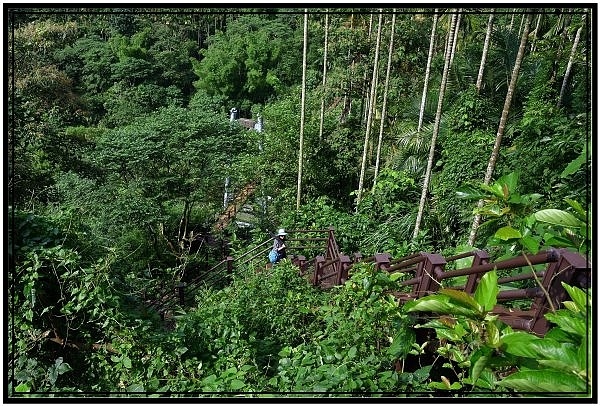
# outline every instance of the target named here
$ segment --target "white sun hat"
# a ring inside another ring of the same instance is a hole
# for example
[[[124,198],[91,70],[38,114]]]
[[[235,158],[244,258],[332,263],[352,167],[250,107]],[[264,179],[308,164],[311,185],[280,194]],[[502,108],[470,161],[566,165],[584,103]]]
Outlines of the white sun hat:
[[[280,228],[278,231],[277,235],[279,236],[283,235],[287,235],[287,234],[283,228]]]

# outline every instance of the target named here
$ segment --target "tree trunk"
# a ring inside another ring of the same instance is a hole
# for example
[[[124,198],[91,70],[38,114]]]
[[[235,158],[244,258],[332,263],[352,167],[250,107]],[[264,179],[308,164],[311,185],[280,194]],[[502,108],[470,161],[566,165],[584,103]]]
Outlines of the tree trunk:
[[[392,55],[394,39],[394,34],[396,14],[395,13],[396,9],[392,9],[394,13],[392,17],[390,40],[388,52],[388,59],[384,89],[383,102],[381,116],[379,133],[377,149],[376,156],[376,162],[373,183],[373,188],[375,187],[379,170],[379,166],[382,142],[385,119],[386,113],[389,82],[391,67]]]
[[[560,30],[560,36],[561,38],[559,42],[558,49],[556,52],[556,56],[554,60],[551,77],[549,81],[552,85],[556,81],[556,77],[560,66],[560,61],[562,58],[564,44],[566,41],[567,27],[570,20],[570,14],[561,14],[560,13],[557,24],[557,29]],[[571,11],[570,9],[566,9],[567,13]],[[564,12],[565,10],[560,9]]]
[[[511,15],[511,19],[509,27],[509,31],[511,31],[513,30],[514,20],[515,14],[517,10],[515,7],[513,10],[513,14]]]
[[[430,43],[426,70],[422,97],[420,109],[418,125],[417,132],[420,132],[421,130],[424,117],[424,114],[428,84],[430,72],[435,40],[435,34],[438,18],[438,9],[435,9],[435,11],[431,34],[430,37]]]
[[[369,105],[369,94],[367,82],[367,70],[364,71],[363,77],[363,81],[364,97],[362,98],[361,109],[361,119],[360,124],[366,120],[370,106]],[[372,29],[373,14],[371,14],[370,17],[368,36],[369,41],[371,37]]]
[[[307,63],[306,59],[307,55],[307,44],[308,22],[308,9],[305,9],[304,20],[304,36],[303,55],[302,78],[301,112],[300,127],[299,153],[298,164],[297,198],[296,207],[298,211],[300,207],[302,174],[303,154],[304,130],[305,112],[306,75]]]
[[[535,47],[540,25],[541,19],[542,14],[538,14],[537,22],[536,23],[536,27],[533,33],[534,34],[532,40],[531,53],[534,53],[535,51]]]
[[[577,30],[576,34],[571,51],[565,74],[563,80],[557,105],[559,109],[562,105],[563,99],[572,68],[573,62],[575,58],[576,49],[580,40],[580,36],[583,26]]]
[[[452,66],[454,56],[458,40],[458,35],[459,33],[462,14],[462,9],[458,9],[457,14],[457,21],[455,26],[453,43],[451,52],[450,57],[450,62],[449,66]]]
[[[325,91],[327,68],[327,62],[328,40],[328,14],[326,14],[325,19],[325,30],[324,49],[323,64],[323,68],[322,89],[323,93],[321,101],[320,119],[319,136],[319,140],[323,140],[323,125],[324,119],[325,97]],[[326,12],[329,10],[327,8]]]
[[[490,14],[488,21],[482,54],[482,57],[479,70],[476,84],[477,94],[479,94],[483,78],[483,74],[486,60],[487,56],[492,29],[493,23],[494,13],[495,9],[491,9]]]
[[[532,14],[528,14],[527,17],[515,63],[512,73],[499,124],[495,142],[486,171],[484,180],[484,184],[488,185],[491,180],[497,158],[499,154],[500,146],[508,116],[520,69],[521,64],[523,59],[531,22],[532,18]],[[468,242],[468,245],[473,246],[481,217],[478,213],[474,218]],[[483,199],[478,202],[479,209],[483,206]]]
[[[376,44],[371,85],[369,100],[369,105],[363,150],[360,176],[358,188],[357,203],[357,207],[360,202],[362,195],[368,148],[371,126],[372,125],[373,107],[375,103],[375,99],[377,79],[378,69],[379,48],[380,44],[382,20],[383,15],[381,12],[379,15],[377,39]]]
[[[351,66],[350,71],[351,76],[349,81],[349,85],[345,92],[344,97],[344,102],[342,112],[340,118],[340,123],[345,123],[347,116],[351,113],[352,103],[351,94],[353,87],[353,83],[352,79],[354,74],[355,64],[354,58],[352,58]],[[352,13],[350,21],[350,30],[353,30],[354,16]],[[348,53],[347,60],[350,61],[350,49],[348,49]]]
[[[519,35],[521,35],[522,31],[521,31],[523,27],[523,24],[525,17],[526,16],[522,15],[521,21],[519,29]]]
[[[452,19],[446,46],[445,58],[445,62],[440,89],[436,113],[428,160],[426,171],[424,178],[423,186],[413,236],[414,240],[418,235],[425,204],[428,187],[432,169],[435,150],[435,144],[440,124],[445,89],[450,68],[450,62],[452,58],[453,41],[454,37],[454,31],[456,27],[456,22],[458,18],[457,14],[455,14]]]

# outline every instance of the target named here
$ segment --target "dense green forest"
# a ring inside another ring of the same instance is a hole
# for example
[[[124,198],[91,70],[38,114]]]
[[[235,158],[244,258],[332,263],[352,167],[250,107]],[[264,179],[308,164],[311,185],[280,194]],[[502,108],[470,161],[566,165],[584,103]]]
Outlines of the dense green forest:
[[[451,333],[432,323],[442,342],[435,355],[411,370],[398,365],[424,352],[412,306],[399,306],[389,292],[397,287],[395,278],[364,263],[353,267],[347,283],[325,291],[311,285],[288,259],[265,271],[266,258],[256,266],[239,266],[226,286],[208,284],[195,291],[194,305],[176,308],[166,316],[147,306],[148,301],[230,256],[234,258],[273,236],[278,228],[306,230],[333,229],[342,252],[398,257],[422,251],[453,255],[476,249],[486,249],[494,260],[554,248],[567,248],[592,260],[592,90],[596,83],[592,59],[597,8],[523,8],[297,9],[15,8],[5,4],[7,181],[6,374],[6,399],[74,397],[376,397],[485,397],[568,396],[588,398],[592,395],[591,289],[566,286],[572,300],[551,317],[557,327],[544,338],[513,332],[489,315],[468,316]],[[218,229],[216,222],[234,198],[248,192],[236,217]]]

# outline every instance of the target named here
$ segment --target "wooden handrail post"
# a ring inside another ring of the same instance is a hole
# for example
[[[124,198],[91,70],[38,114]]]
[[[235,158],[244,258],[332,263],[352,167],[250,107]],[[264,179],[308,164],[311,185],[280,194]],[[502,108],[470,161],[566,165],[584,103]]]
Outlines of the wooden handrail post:
[[[234,259],[232,256],[228,256],[226,259],[227,265],[227,273],[229,276],[232,275],[233,271],[233,263]]]
[[[378,253],[380,254],[375,254],[375,268],[378,270],[385,270],[389,267],[390,263],[390,255],[386,253]]]
[[[348,271],[352,264],[352,262],[349,257],[350,256],[344,255],[340,255],[339,267],[339,271],[337,276],[336,279],[336,285],[340,285],[344,284],[348,277]]]
[[[553,263],[549,263],[546,271],[541,281],[541,288],[546,291],[533,301],[532,308],[534,312],[532,327],[531,330],[538,335],[544,335],[550,326],[549,322],[544,316],[545,313],[559,308],[563,302],[569,299],[568,294],[560,282],[564,282],[569,285],[574,285],[579,280],[579,276],[587,274],[590,271],[591,267],[587,260],[580,254],[563,249],[558,250],[559,256],[558,261]]]
[[[317,256],[315,259],[315,268],[313,276],[313,280],[312,282],[314,286],[317,286],[322,272],[322,265],[325,261],[325,258],[322,256]]]
[[[363,259],[362,253],[360,252],[355,252],[353,256],[353,262],[356,263],[361,262]]]
[[[326,259],[331,259],[336,258],[339,254],[339,248],[336,241],[334,233],[334,228],[330,226],[328,229],[328,238],[326,250]]]
[[[446,261],[441,255],[429,253],[421,253],[425,260],[418,265],[422,268],[422,274],[420,278],[420,282],[418,284],[417,292],[420,298],[431,292],[436,292],[439,288],[444,268]]]
[[[464,289],[467,294],[473,294],[481,278],[482,274],[475,273],[469,275],[467,282]],[[471,267],[475,266],[489,263],[489,258],[490,258],[489,254],[485,251],[481,250],[477,250],[473,253],[474,256]]]
[[[304,273],[306,265],[306,257],[303,255],[297,255],[299,256],[295,256],[294,261],[297,266],[298,266],[299,270],[299,273],[300,277]]]

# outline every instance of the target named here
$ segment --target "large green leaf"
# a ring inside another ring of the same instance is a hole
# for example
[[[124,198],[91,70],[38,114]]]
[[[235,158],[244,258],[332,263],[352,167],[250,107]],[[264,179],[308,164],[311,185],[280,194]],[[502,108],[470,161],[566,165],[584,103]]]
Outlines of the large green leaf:
[[[505,200],[510,195],[516,192],[519,179],[519,175],[518,172],[512,172],[499,178],[495,183],[502,185],[505,195]]]
[[[575,392],[584,393],[590,390],[584,381],[575,375],[558,371],[544,370],[528,370],[518,372],[508,376],[498,383],[498,385],[521,392],[550,392],[554,393],[569,392]]]
[[[589,337],[583,340],[578,350],[578,362],[580,370],[585,371],[585,375],[588,376],[590,375],[590,369],[592,368],[593,362],[592,358],[594,355],[592,349],[592,339],[593,338]]]
[[[470,359],[471,363],[471,368],[469,376],[472,381],[476,382],[482,372],[488,365],[490,361],[492,354],[493,349],[488,347],[482,347],[473,353]]]
[[[574,216],[566,211],[555,209],[544,209],[534,213],[535,217],[538,221],[550,224],[557,225],[565,227],[580,227],[583,223]]]
[[[500,336],[500,331],[497,324],[497,319],[486,320],[486,343],[489,347],[493,348],[497,348],[501,345]]]
[[[497,296],[499,289],[497,282],[497,275],[495,270],[491,270],[493,271],[486,272],[481,279],[474,294],[474,298],[476,302],[480,305],[484,312],[490,312],[497,303]]]
[[[234,379],[230,382],[230,386],[233,391],[236,391],[244,387],[245,385],[246,384],[242,381],[238,379]]]
[[[523,237],[519,230],[517,230],[512,227],[508,226],[505,226],[496,231],[496,232],[494,236],[499,239],[506,241],[510,239],[519,238]]]
[[[446,390],[458,390],[462,388],[462,385],[458,382],[454,382],[450,384],[449,381],[444,381],[440,382],[430,382],[427,386],[431,389]]]
[[[14,388],[15,390],[15,392],[28,392],[30,391],[30,387],[26,383],[22,383],[20,384]]]
[[[482,199],[488,197],[488,195],[484,193],[483,193],[478,189],[474,187],[470,186],[466,185],[468,186],[463,186],[457,189],[456,194],[457,197],[462,199],[477,200]]]
[[[452,299],[450,300],[461,306],[467,307],[470,311],[477,312],[481,312],[482,308],[478,302],[466,292],[453,289],[443,288],[445,289],[440,289],[439,294],[448,296]]]
[[[531,344],[542,339],[530,333],[520,332],[514,332],[502,336],[502,342],[504,351],[510,354],[532,358],[536,358],[537,354],[536,349],[531,347]]]
[[[484,190],[487,191],[499,199],[504,200],[504,191],[502,185],[498,184],[499,183],[495,183],[491,185],[485,185],[483,184],[479,186]]]
[[[481,208],[477,207],[473,210],[476,215],[478,213],[485,216],[492,216],[499,217],[509,212],[510,212],[510,208],[506,206],[500,207],[500,204],[488,204]]]
[[[561,178],[565,178],[574,173],[578,171],[580,167],[586,163],[587,147],[584,147],[584,148],[580,155],[568,164],[561,174]]]
[[[143,384],[141,383],[134,383],[127,387],[126,391],[131,393],[134,392],[145,392],[145,389]]]
[[[410,351],[412,342],[415,342],[415,336],[413,330],[403,329],[404,328],[397,330],[397,331],[390,346],[387,348],[386,353],[391,357],[395,359],[403,357]]]
[[[559,361],[565,364],[570,364],[572,369],[578,369],[578,360],[577,353],[578,347],[571,343],[559,343],[554,340],[545,338],[530,344],[530,348],[537,353],[537,358],[541,363],[542,360]]]
[[[586,212],[583,208],[580,203],[574,200],[567,198],[563,199],[574,209],[578,218],[583,221],[586,217]]]
[[[423,324],[418,325],[415,327],[422,328],[430,328],[435,329],[438,339],[445,339],[454,342],[459,342],[463,340],[463,338],[467,332],[460,321],[455,320],[457,319],[447,317],[443,318],[442,317],[438,319],[433,319]]]
[[[537,254],[539,250],[540,242],[537,238],[527,235],[520,239],[521,244],[527,249],[527,251],[533,254]]]
[[[423,311],[427,311],[441,313],[450,313],[453,307],[449,302],[449,297],[445,296],[436,295],[433,295],[425,297],[412,301],[408,302],[404,305],[404,309],[408,312]]]
[[[580,311],[584,312],[592,306],[591,295],[586,293],[582,289],[567,284],[561,281],[561,284],[575,303]]]
[[[556,248],[567,247],[574,247],[574,244],[572,240],[566,237],[550,234],[552,233],[545,233],[544,236],[545,246],[550,247]]]
[[[551,359],[547,360],[540,360],[539,362],[542,369],[545,367],[549,369],[552,369],[569,373],[572,372],[576,372],[578,373],[583,372],[580,367],[578,358],[574,360],[568,359],[564,361],[559,359]]]
[[[431,312],[442,314],[463,315],[467,317],[479,317],[479,312],[470,309],[461,304],[457,304],[456,302],[452,302],[450,297],[442,294],[437,294],[421,298],[414,301],[408,302],[404,305],[405,311],[410,312],[418,311]]]
[[[554,323],[562,329],[568,332],[573,333],[581,337],[587,336],[587,329],[586,322],[584,319],[577,317],[573,312],[566,310],[562,309],[553,313],[549,313],[545,314],[545,318],[551,322]]]

